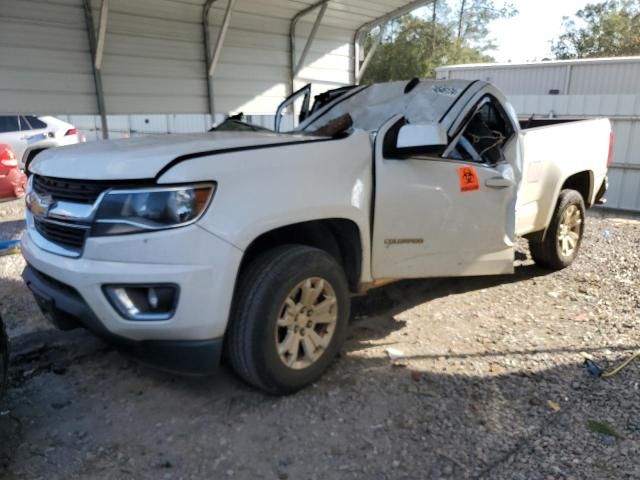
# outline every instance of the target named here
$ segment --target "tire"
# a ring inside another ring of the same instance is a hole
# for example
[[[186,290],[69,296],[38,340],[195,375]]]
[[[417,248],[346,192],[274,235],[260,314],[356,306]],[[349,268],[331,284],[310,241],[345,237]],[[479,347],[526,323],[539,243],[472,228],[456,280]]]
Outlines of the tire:
[[[342,346],[346,337],[350,310],[349,286],[343,269],[331,255],[319,249],[298,245],[287,245],[268,251],[257,258],[240,274],[225,343],[225,356],[233,370],[249,384],[272,394],[290,394],[315,382],[331,364]],[[305,291],[309,294],[309,298],[303,297]]]
[[[9,359],[9,346],[8,339],[4,325],[0,317],[0,399],[5,391],[7,384],[7,375]]]
[[[530,250],[533,260],[539,265],[554,270],[561,270],[571,265],[577,256],[580,248],[584,232],[585,210],[584,201],[580,193],[574,190],[561,190],[558,200],[557,205],[550,224],[543,241],[539,242],[530,241]]]

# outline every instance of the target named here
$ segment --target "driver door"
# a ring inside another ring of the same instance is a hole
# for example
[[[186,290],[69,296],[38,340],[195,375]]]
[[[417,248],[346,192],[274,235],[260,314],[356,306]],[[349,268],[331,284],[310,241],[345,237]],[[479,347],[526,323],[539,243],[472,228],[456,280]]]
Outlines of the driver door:
[[[373,275],[375,279],[489,275],[512,273],[514,257],[515,206],[517,186],[514,170],[519,164],[517,132],[510,118],[495,98],[487,95],[466,112],[467,121],[444,151],[399,157],[385,151],[398,119],[393,119],[380,131],[376,145],[376,188],[373,236]]]

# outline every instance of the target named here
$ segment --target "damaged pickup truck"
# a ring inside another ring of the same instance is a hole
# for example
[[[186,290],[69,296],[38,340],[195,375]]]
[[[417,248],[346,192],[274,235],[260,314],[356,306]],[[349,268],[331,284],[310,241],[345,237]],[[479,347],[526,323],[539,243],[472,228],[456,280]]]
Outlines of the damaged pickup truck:
[[[21,242],[27,265],[23,276],[45,314],[62,329],[82,326],[119,344],[145,361],[183,373],[209,373],[223,357],[237,374],[252,385],[272,393],[291,393],[317,380],[335,358],[345,339],[350,312],[350,295],[397,279],[508,274],[513,272],[515,236],[528,237],[535,262],[553,270],[569,266],[577,255],[583,233],[586,209],[603,200],[612,148],[611,124],[606,118],[521,130],[514,110],[495,86],[479,81],[412,81],[341,88],[312,98],[308,86],[283,103],[276,119],[287,106],[302,105],[298,128],[284,134],[243,125],[195,135],[169,135],[82,144],[43,152],[32,164],[27,197],[27,230]]]

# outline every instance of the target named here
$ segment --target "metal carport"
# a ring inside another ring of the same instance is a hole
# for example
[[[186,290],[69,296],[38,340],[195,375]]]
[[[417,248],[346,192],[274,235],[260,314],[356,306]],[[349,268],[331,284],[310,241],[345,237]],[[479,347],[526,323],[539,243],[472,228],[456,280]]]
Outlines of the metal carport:
[[[105,0],[0,0],[0,113],[24,113],[66,115],[102,115],[96,126],[107,136],[107,115],[117,123],[118,115],[151,114],[226,114],[241,111],[251,115],[271,115],[284,97],[297,86],[310,82],[319,90],[357,82],[361,67],[367,64],[362,51],[364,35],[376,26],[430,2],[426,0]]]

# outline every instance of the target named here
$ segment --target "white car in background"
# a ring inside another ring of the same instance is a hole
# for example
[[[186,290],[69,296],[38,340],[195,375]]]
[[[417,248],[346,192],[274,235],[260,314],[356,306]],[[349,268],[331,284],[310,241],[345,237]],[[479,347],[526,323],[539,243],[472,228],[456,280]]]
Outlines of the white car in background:
[[[14,115],[0,115],[0,144],[8,144],[14,151],[22,170],[27,171],[30,163],[37,154],[46,149],[54,147],[76,144],[79,140],[78,131],[73,125],[50,116]]]

